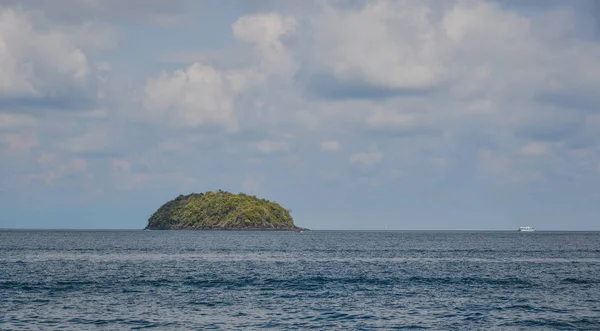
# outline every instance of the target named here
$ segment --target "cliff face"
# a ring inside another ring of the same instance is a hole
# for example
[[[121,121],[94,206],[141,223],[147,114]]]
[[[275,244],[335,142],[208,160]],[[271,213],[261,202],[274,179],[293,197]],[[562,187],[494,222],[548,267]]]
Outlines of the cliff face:
[[[150,217],[146,229],[158,230],[181,229],[210,230],[300,230],[295,225],[289,211],[274,202],[241,193],[235,194],[219,190],[220,191],[186,195],[181,195],[163,205]]]

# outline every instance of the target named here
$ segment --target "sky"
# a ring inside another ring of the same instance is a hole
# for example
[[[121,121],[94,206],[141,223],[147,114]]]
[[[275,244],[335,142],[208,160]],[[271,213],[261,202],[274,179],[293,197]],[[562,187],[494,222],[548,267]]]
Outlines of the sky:
[[[594,0],[532,1],[434,0],[228,1],[90,0],[18,1],[0,1],[0,228],[142,229],[157,207],[181,194],[221,189],[258,195],[291,209],[296,225],[316,229],[381,230],[513,230],[526,224],[541,230],[600,230],[600,21],[600,6]]]

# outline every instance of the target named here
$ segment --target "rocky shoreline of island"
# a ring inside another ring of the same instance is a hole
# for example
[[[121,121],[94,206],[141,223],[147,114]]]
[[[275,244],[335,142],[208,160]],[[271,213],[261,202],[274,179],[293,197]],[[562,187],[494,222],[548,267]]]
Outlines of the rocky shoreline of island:
[[[164,231],[175,230],[200,231],[261,231],[284,232],[299,232],[310,231],[310,229],[298,227],[294,228],[275,228],[253,227],[203,227],[199,228],[193,227],[174,227],[166,229],[156,228],[151,228],[147,227],[143,229],[146,230]]]

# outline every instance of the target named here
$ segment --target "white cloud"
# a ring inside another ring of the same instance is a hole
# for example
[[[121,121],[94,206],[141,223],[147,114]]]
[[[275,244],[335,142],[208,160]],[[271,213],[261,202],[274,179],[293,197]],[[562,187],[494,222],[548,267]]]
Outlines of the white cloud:
[[[94,64],[94,65],[96,69],[97,70],[101,72],[107,72],[111,70],[111,64],[107,62],[102,61]]]
[[[76,174],[84,175],[88,169],[88,163],[85,159],[79,158],[72,158],[62,157],[56,154],[42,153],[38,159],[38,163],[44,166],[44,171],[42,172],[28,175],[28,180],[31,181],[40,180],[49,185],[55,185],[61,182],[61,180],[68,176]]]
[[[42,26],[36,26],[38,22],[27,12],[17,8],[0,8],[0,73],[0,97],[38,97],[55,96],[57,92],[73,88],[82,88],[86,85],[93,70],[88,63],[88,57],[83,49],[105,49],[114,46],[112,42],[113,36],[104,26],[97,26],[90,23],[77,26],[58,26],[47,23]]]
[[[192,134],[184,137],[170,138],[163,141],[159,143],[158,148],[161,151],[165,151],[185,153],[189,153],[189,151],[198,148],[198,144],[205,138],[201,135]]]
[[[338,81],[345,81],[384,88],[403,89],[419,89],[429,87],[439,82],[442,77],[444,69],[442,62],[444,55],[440,27],[431,21],[431,11],[425,2],[397,1],[373,1],[366,3],[360,10],[325,7],[322,14],[312,19],[315,41],[312,51],[312,60],[319,70],[331,75]]]
[[[498,179],[511,183],[536,182],[545,181],[545,176],[538,170],[521,169],[507,156],[500,153],[489,151],[491,150],[482,150],[479,154],[480,161],[483,167],[485,172],[489,173]]]
[[[233,34],[236,39],[251,44],[256,57],[250,56],[244,67],[226,70],[221,70],[207,64],[195,63],[184,70],[177,70],[170,74],[165,73],[148,81],[145,88],[143,103],[147,112],[141,116],[159,123],[165,123],[178,127],[218,126],[231,131],[237,131],[241,114],[246,120],[250,115],[236,113],[235,105],[237,98],[249,89],[254,91],[272,87],[265,84],[272,75],[291,74],[296,70],[295,61],[281,39],[295,32],[296,22],[293,17],[284,17],[277,13],[265,13],[242,16],[232,26]],[[255,99],[253,103],[260,103],[260,99]]]
[[[590,91],[600,87],[599,44],[572,38],[576,17],[563,13],[558,20],[556,10],[533,16],[526,16],[490,1],[459,1],[447,2],[442,5],[435,1],[418,2],[378,0],[369,2],[361,6],[328,6],[309,20],[314,42],[311,46],[310,61],[306,62],[309,73],[314,79],[308,83],[317,94],[340,99],[361,98],[371,102],[365,124],[371,128],[381,130],[403,130],[432,125],[439,127],[441,118],[458,121],[466,117],[479,116],[479,120],[489,126],[513,129],[526,117],[541,107],[540,100],[556,100],[562,102],[597,103],[599,99],[590,100],[592,92],[578,98],[572,90]],[[576,116],[572,109],[560,108],[564,118]],[[551,20],[554,33],[549,33],[546,28]],[[335,78],[323,82],[322,75]],[[388,104],[382,108],[383,99]],[[570,12],[561,7],[562,13]]]
[[[280,152],[284,152],[289,151],[290,148],[288,143],[284,141],[264,140],[259,142],[258,141],[257,147],[259,151],[265,154],[270,154]]]
[[[294,32],[296,27],[296,22],[294,18],[290,17],[284,17],[275,12],[243,16],[236,21],[232,26],[234,35],[237,39],[256,44],[257,46],[265,49],[265,50],[274,48],[282,51],[284,47],[281,42],[281,38]]]
[[[325,141],[322,141],[320,145],[323,151],[332,152],[338,151],[341,147],[341,145],[339,141],[335,140],[329,140]]]
[[[546,155],[549,151],[548,147],[546,144],[537,142],[532,142],[526,144],[520,148],[519,153],[521,156],[537,157]]]
[[[182,191],[196,190],[197,186],[197,179],[194,174],[189,174],[170,169],[160,170],[153,167],[149,167],[146,160],[140,159],[131,160],[119,159],[113,159],[110,163],[110,168],[112,172],[109,177],[112,181],[115,188],[119,190],[130,190],[141,189],[145,186],[156,184],[167,186],[173,186]],[[135,169],[143,165],[146,170]]]
[[[18,154],[27,152],[39,146],[39,143],[36,135],[31,134],[27,133],[12,133],[10,134],[0,134],[0,147],[4,147],[0,151],[4,150],[10,153],[16,153]]]
[[[462,162],[480,163],[488,173],[504,178],[535,178],[519,162],[535,166],[537,156],[563,157],[569,136],[593,130],[588,123],[591,115],[557,103],[570,101],[552,99],[556,94],[597,90],[600,85],[598,60],[600,52],[597,41],[576,38],[571,26],[576,18],[566,14],[555,20],[548,33],[540,22],[556,16],[548,13],[527,16],[492,2],[478,1],[451,1],[441,4],[435,1],[374,0],[369,2],[317,4],[317,12],[270,12],[240,16],[231,27],[232,40],[224,39],[222,48],[210,49],[208,45],[165,43],[171,47],[159,51],[173,54],[202,51],[184,59],[187,65],[160,73],[160,61],[149,63],[150,54],[134,59],[115,51],[116,63],[103,62],[91,53],[115,47],[115,29],[101,22],[59,26],[21,9],[0,9],[0,70],[7,74],[0,77],[0,94],[11,97],[53,95],[54,89],[65,87],[70,95],[97,73],[130,75],[131,61],[140,61],[140,67],[155,72],[130,90],[122,91],[123,100],[138,86],[142,92],[140,108],[131,111],[138,120],[153,123],[152,129],[131,126],[132,130],[152,130],[150,145],[160,151],[183,152],[208,146],[213,130],[201,131],[209,127],[231,132],[260,132],[261,141],[253,141],[248,159],[263,158],[259,155],[296,151],[296,139],[310,135],[323,151],[334,152],[365,140],[376,141],[381,148],[364,151],[350,156],[350,163],[367,166],[380,164],[385,153],[387,169],[402,169],[406,178],[414,165],[437,165],[423,167],[423,171],[449,171]],[[39,145],[48,152],[81,153],[92,151],[111,151],[116,145],[117,129],[93,130],[83,134],[76,128],[85,128],[90,121],[113,120],[122,113],[111,108],[125,108],[123,102],[109,97],[106,104],[94,105],[95,110],[59,124],[50,115],[36,116],[0,113],[0,128],[9,132],[41,127]],[[317,81],[323,87],[344,90],[331,98],[305,94],[303,88]],[[247,148],[247,142],[235,141],[237,134],[224,138],[222,155]],[[57,132],[58,139],[43,139],[48,130],[46,119],[57,125],[70,126],[69,133]],[[167,25],[178,25],[177,15],[153,16]],[[121,7],[93,1],[102,17],[108,17],[109,7]],[[206,135],[206,141],[202,143],[186,137],[192,130]],[[134,183],[150,180],[152,173],[138,173]],[[431,137],[408,137],[424,131],[442,133]],[[161,137],[161,128],[184,129],[170,132],[168,138]],[[550,157],[542,164],[538,164],[540,171],[553,165]],[[585,158],[597,157],[592,148],[586,148]],[[139,142],[129,141],[122,144],[136,149]],[[273,132],[288,132],[291,137],[279,137]],[[332,137],[343,137],[356,140],[325,140]],[[493,144],[494,151],[477,153]],[[372,131],[385,131],[396,135],[381,135]],[[131,138],[144,136],[132,131]]]
[[[107,127],[91,127],[84,134],[71,136],[59,141],[55,145],[56,149],[60,150],[66,153],[78,153],[101,152],[106,152],[112,147],[115,139],[114,133]]]
[[[111,169],[114,171],[122,171],[129,172],[131,169],[131,164],[132,163],[127,160],[121,159],[113,159],[111,162]]]
[[[197,180],[195,176],[172,170],[162,171],[149,165],[147,160],[139,159],[133,159],[113,158],[109,163],[111,171],[110,177],[115,187],[119,190],[130,190],[139,189],[144,186],[159,183],[169,183],[166,185],[174,185],[179,189],[183,191],[194,190],[197,184]],[[146,168],[142,171],[140,168]]]
[[[38,119],[32,116],[25,115],[21,114],[0,113],[0,129],[22,128],[29,127],[37,126],[39,123]]]
[[[113,0],[64,0],[48,2],[42,2],[34,0],[19,0],[15,1],[9,0],[25,7],[35,8],[44,13],[53,19],[61,21],[103,21],[112,22],[125,21],[129,24],[134,23],[146,23],[160,27],[173,27],[182,24],[190,18],[187,4],[185,0],[183,1],[178,0],[166,2],[161,0],[131,0],[127,1]]]
[[[365,152],[361,152],[351,155],[350,160],[351,163],[361,164],[367,166],[373,166],[381,162],[384,155],[374,147],[371,147],[369,151]]]
[[[296,70],[295,63],[290,53],[283,43],[281,39],[296,32],[297,22],[293,17],[285,17],[280,14],[275,12],[242,16],[234,23],[232,27],[235,38],[241,41],[247,42],[254,45],[256,51],[259,58],[261,70],[265,72],[288,72]]]
[[[237,121],[234,113],[233,100],[235,95],[230,82],[226,76],[212,67],[196,63],[184,70],[178,70],[171,74],[164,73],[157,77],[150,79],[146,85],[143,103],[147,111],[143,116],[159,122],[181,127],[220,126],[232,130],[237,130]]]
[[[366,122],[369,127],[378,128],[385,128],[387,127],[396,128],[410,127],[416,124],[416,116],[412,114],[404,114],[391,111],[386,111],[378,110],[368,115]]]
[[[428,119],[424,113],[416,113],[402,112],[386,109],[376,109],[368,113],[365,121],[368,128],[379,131],[384,131],[400,133],[413,134],[430,131],[434,129],[434,121]]]
[[[103,119],[108,117],[108,114],[107,110],[103,109],[91,109],[91,110],[84,112],[80,112],[76,114],[77,117],[85,119]]]
[[[462,42],[469,38],[476,38],[478,42],[485,42],[487,46],[491,46],[498,47],[495,40],[487,40],[488,37],[494,37],[500,40],[507,41],[511,40],[518,35],[519,32],[529,34],[529,23],[527,18],[520,16],[515,12],[503,10],[494,3],[482,1],[457,1],[450,10],[446,12],[442,20],[447,36],[456,42]],[[498,24],[489,24],[490,20],[498,20]],[[491,50],[482,47],[479,51],[488,52]]]
[[[74,45],[85,53],[89,53],[97,51],[106,51],[115,49],[118,45],[118,38],[116,29],[110,24],[98,22],[97,20],[92,20],[88,21],[85,21],[79,24],[61,25],[56,27],[57,31],[67,36],[73,46]]]
[[[189,20],[186,16],[182,14],[171,14],[159,13],[156,13],[149,15],[148,20],[151,24],[161,27],[166,28],[171,28],[181,26],[185,24]]]

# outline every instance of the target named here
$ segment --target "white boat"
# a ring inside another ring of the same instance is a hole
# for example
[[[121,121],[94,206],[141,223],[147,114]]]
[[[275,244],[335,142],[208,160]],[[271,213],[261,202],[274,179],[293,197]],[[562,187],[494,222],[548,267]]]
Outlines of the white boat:
[[[523,226],[525,227],[519,227],[518,231],[521,232],[533,232],[536,230],[532,227],[528,226]]]

